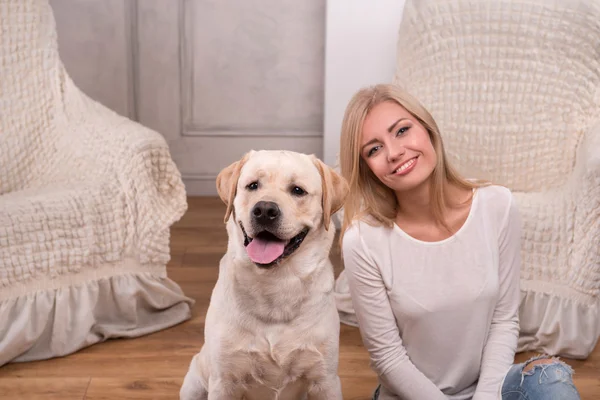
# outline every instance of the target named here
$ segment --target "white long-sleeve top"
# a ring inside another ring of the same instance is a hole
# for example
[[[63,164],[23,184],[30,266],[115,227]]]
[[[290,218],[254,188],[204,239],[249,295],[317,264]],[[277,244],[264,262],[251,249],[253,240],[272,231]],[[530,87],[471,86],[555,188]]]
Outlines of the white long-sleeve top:
[[[342,250],[353,305],[364,344],[370,355],[371,365],[378,375],[382,388],[380,399],[424,400],[471,399],[476,400],[499,399],[503,379],[514,361],[519,329],[518,325],[521,221],[514,197],[508,189],[494,185],[476,189],[468,217],[459,231],[447,239],[435,242],[420,241],[408,235],[395,224],[392,228],[370,225],[363,221],[355,221],[344,234]]]

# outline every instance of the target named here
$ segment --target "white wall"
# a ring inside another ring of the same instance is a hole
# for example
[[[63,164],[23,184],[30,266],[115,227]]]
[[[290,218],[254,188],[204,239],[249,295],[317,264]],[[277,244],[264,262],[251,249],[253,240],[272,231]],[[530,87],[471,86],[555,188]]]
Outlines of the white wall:
[[[59,50],[62,61],[74,82],[89,96],[122,115],[136,119],[134,92],[132,81],[132,43],[131,36],[133,24],[132,2],[121,0],[88,0],[84,1],[62,0],[49,0],[56,22]]]
[[[321,0],[246,0],[242,2],[202,0],[50,0],[58,26],[59,50],[68,72],[84,92],[108,107],[161,133],[169,143],[172,156],[181,172],[189,195],[216,195],[216,174],[251,149],[287,149],[322,156],[323,146],[325,2]]]
[[[357,0],[327,0],[326,16],[325,92],[324,115],[324,162],[332,166],[336,165],[339,148],[339,138],[341,123],[346,105],[356,90],[364,86],[385,82],[390,82],[393,76],[396,57],[396,42],[398,28],[404,5],[404,0],[379,0],[375,1]]]

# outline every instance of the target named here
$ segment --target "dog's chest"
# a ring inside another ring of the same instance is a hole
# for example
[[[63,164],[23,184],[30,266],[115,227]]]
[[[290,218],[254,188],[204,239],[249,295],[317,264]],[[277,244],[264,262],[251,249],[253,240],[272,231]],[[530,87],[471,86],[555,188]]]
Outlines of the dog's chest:
[[[324,356],[325,352],[324,344],[307,341],[300,341],[295,337],[285,337],[277,338],[265,336],[255,338],[244,343],[232,344],[227,356],[230,373],[235,374],[233,378],[251,387],[262,386],[275,390],[280,390],[300,380],[310,381],[324,374],[325,366]]]

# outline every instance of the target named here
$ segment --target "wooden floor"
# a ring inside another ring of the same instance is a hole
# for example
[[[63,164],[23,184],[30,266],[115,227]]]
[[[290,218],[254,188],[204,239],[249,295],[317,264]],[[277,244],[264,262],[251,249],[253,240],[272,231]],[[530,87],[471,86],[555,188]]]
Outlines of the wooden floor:
[[[168,267],[170,277],[180,284],[185,293],[196,300],[191,320],[169,329],[136,339],[110,341],[92,346],[68,357],[39,362],[6,365],[0,369],[0,399],[58,399],[62,400],[79,399],[109,400],[124,399],[177,399],[179,389],[191,358],[198,350],[203,341],[203,324],[211,290],[217,278],[218,262],[225,249],[226,235],[223,223],[224,206],[217,198],[189,198],[189,212],[172,228],[172,260]],[[342,380],[344,399],[369,399],[377,380],[368,365],[368,356],[364,349],[357,329],[342,325],[339,374]],[[600,345],[586,361],[565,360],[575,368],[575,381],[584,400],[600,400]],[[336,247],[332,253],[332,259],[339,273],[339,251]],[[531,354],[518,354],[517,361],[525,360]]]

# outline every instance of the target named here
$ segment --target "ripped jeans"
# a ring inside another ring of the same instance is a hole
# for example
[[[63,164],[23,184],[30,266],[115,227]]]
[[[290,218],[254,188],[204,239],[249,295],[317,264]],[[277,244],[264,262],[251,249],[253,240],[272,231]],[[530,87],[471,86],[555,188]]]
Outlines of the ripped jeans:
[[[516,364],[511,367],[505,378],[502,390],[502,400],[580,400],[580,396],[573,382],[572,377],[573,370],[569,365],[555,358],[546,356],[538,356],[520,364]],[[549,359],[553,362],[545,364],[538,364],[524,373],[524,368],[531,362],[538,359]]]
[[[580,396],[573,382],[572,377],[573,371],[570,366],[561,361],[556,358],[547,356],[537,356],[523,363],[515,364],[511,367],[506,375],[502,388],[502,400],[581,400]],[[527,371],[524,371],[528,364],[539,359],[551,360],[551,363],[541,364],[537,364]],[[380,385],[376,389],[372,399],[378,400],[381,387]]]

